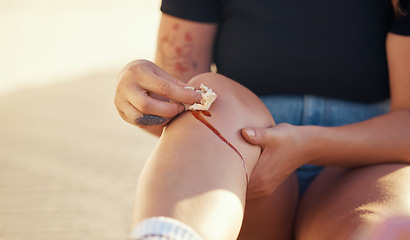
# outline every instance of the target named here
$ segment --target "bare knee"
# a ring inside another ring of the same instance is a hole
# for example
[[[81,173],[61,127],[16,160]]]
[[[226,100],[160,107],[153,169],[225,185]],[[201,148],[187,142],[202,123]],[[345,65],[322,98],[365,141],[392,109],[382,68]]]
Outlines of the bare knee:
[[[250,110],[256,107],[255,111],[260,111],[258,115],[265,114],[262,116],[260,116],[260,120],[264,119],[270,122],[272,119],[268,110],[264,106],[258,97],[248,89],[242,85],[229,78],[219,74],[213,73],[203,73],[198,75],[191,79],[188,83],[189,85],[199,87],[201,83],[212,88],[214,90],[221,93],[220,97],[233,101],[237,101],[242,104],[246,106],[250,106],[252,108]],[[247,101],[240,101],[245,100]]]
[[[198,75],[190,80],[188,84],[195,87],[198,87],[203,84],[213,89],[217,93],[218,97],[212,110],[216,112],[222,111],[226,115],[231,115],[230,122],[237,122],[241,125],[247,125],[255,127],[268,127],[274,125],[273,119],[270,113],[261,100],[253,93],[248,89],[240,84],[222,75],[214,73],[204,73]],[[247,115],[252,117],[247,117],[243,114],[249,114]],[[236,119],[231,117],[238,117]]]
[[[209,86],[208,85],[214,89],[216,89],[222,87],[227,87],[231,84],[236,82],[220,74],[209,72],[205,72],[207,73],[202,73],[192,78],[188,83],[188,85],[199,87],[201,83],[207,86]],[[228,90],[230,89],[225,89]]]
[[[210,110],[215,124],[218,130],[225,131],[226,136],[230,139],[238,146],[238,150],[243,149],[247,149],[253,147],[243,139],[241,133],[241,129],[247,127],[269,127],[275,124],[273,119],[270,113],[261,100],[255,94],[245,87],[234,81],[222,75],[214,73],[203,73],[191,79],[188,84],[197,88],[202,84],[213,89],[217,95],[217,99],[213,104]],[[247,168],[251,171],[259,156],[259,153],[256,158],[252,152],[253,157],[247,156],[243,156],[246,161]],[[245,150],[244,152],[250,152]]]

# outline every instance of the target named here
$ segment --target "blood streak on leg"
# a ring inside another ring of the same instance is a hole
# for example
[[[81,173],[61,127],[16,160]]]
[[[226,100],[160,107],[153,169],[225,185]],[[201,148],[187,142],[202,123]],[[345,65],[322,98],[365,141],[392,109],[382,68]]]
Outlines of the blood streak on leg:
[[[203,115],[209,117],[212,115],[207,111],[191,111],[192,115],[198,120],[206,126],[219,138],[226,144],[236,152],[241,159],[242,164],[244,168],[246,177],[246,181],[248,184],[248,176],[246,167],[243,156],[240,153],[231,143],[222,136],[218,130],[209,123],[202,115]]]
[[[211,117],[211,113],[208,111],[201,111],[201,112],[204,116]]]

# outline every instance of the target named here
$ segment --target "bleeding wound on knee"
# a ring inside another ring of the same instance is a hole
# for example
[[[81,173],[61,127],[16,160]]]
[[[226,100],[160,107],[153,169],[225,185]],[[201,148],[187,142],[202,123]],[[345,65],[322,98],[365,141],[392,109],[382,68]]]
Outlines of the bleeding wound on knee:
[[[200,102],[201,103],[195,103],[191,105],[185,104],[185,108],[186,110],[195,111],[205,111],[209,110],[209,109],[214,101],[215,101],[217,97],[216,93],[212,91],[212,89],[205,86],[206,85],[201,84],[199,90],[195,90],[194,87],[185,87],[186,89],[190,89],[194,91],[198,92],[202,94],[202,98]]]
[[[202,99],[200,103],[196,103],[192,105],[185,105],[186,110],[191,111],[194,117],[201,122],[206,126],[217,136],[226,144],[236,152],[240,158],[245,172],[246,180],[247,184],[249,181],[245,162],[243,157],[237,149],[226,139],[221,135],[219,131],[208,122],[201,114],[202,113],[205,117],[210,117],[211,115],[207,110],[211,107],[212,103],[216,100],[217,96],[215,92],[213,92],[211,88],[207,87],[201,83],[200,90],[196,90],[192,87],[185,87],[186,89],[190,89],[202,93]]]

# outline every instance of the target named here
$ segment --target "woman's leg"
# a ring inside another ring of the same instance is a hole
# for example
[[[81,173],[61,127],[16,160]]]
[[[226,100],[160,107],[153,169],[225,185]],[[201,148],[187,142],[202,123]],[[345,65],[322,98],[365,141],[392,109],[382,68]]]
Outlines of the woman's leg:
[[[279,186],[272,195],[264,197],[251,199],[247,199],[246,203],[245,212],[242,228],[238,240],[270,240],[274,239],[287,240],[293,239],[294,229],[294,222],[299,196],[297,176],[294,172],[290,177]]]
[[[410,215],[410,189],[408,186],[410,179],[410,166],[403,164],[382,164],[349,170],[345,169],[329,168],[323,171],[315,180],[307,191],[302,201],[297,224],[297,240],[309,239],[322,240],[328,239],[343,240],[351,239],[360,227],[366,226],[370,227],[375,224],[392,215],[401,214]]]
[[[173,218],[190,226],[194,229],[205,239],[236,239],[241,227],[246,195],[246,174],[239,155],[189,112],[185,112],[172,121],[165,129],[156,148],[144,167],[138,183],[135,210],[135,224],[149,217],[162,216]],[[258,98],[246,88],[227,78],[217,74],[206,73],[191,79],[190,85],[197,87],[202,83],[211,88],[217,93],[218,97],[210,109],[211,117],[205,117],[243,156],[249,177],[260,154],[260,148],[249,144],[242,138],[240,130],[245,127],[268,127],[274,124],[269,112]]]

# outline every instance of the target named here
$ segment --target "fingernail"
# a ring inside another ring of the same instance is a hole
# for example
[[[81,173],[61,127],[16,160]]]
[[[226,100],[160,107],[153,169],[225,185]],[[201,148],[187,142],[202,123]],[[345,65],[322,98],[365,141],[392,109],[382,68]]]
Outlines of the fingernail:
[[[256,135],[255,131],[250,129],[245,129],[246,134],[251,138],[254,138]]]
[[[184,110],[185,112],[185,106],[181,104],[178,108],[178,109],[181,114]]]

